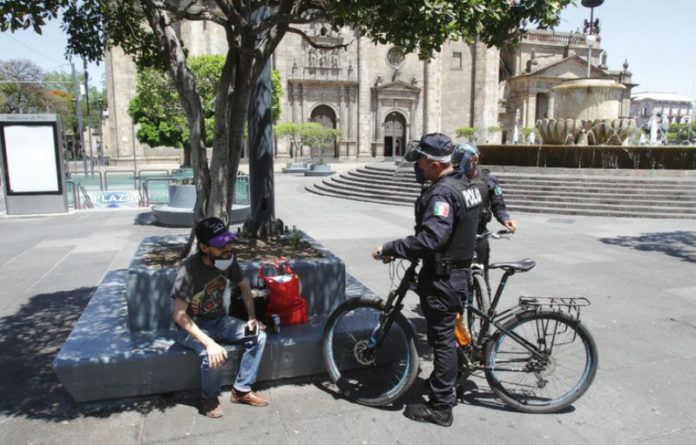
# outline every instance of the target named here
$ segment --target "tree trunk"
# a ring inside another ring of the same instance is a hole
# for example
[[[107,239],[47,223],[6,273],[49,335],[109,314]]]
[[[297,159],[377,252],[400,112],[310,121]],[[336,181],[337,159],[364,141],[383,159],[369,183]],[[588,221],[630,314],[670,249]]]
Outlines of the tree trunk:
[[[205,145],[206,134],[203,110],[199,95],[196,89],[195,82],[186,62],[186,57],[181,44],[171,24],[169,17],[148,0],[145,0],[149,7],[143,8],[150,26],[157,37],[166,60],[168,71],[180,96],[185,114],[189,125],[190,135],[191,158],[196,188],[197,198],[194,208],[194,221],[197,222],[205,216],[205,209],[210,189],[210,173],[208,167]],[[187,255],[191,249],[194,235],[193,229],[190,234],[186,248],[182,252],[182,256]]]
[[[248,112],[250,191],[251,206],[250,213],[250,233],[256,233],[260,226],[275,219],[272,125],[271,94],[270,63],[267,63],[252,92]]]

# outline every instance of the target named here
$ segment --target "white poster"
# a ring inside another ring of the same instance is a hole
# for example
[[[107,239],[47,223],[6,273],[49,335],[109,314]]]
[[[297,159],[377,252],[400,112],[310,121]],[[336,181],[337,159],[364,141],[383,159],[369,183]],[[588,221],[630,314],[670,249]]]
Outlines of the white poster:
[[[7,169],[8,173],[8,193],[17,193],[60,192],[58,178],[54,129],[54,125],[5,125],[3,128]]]

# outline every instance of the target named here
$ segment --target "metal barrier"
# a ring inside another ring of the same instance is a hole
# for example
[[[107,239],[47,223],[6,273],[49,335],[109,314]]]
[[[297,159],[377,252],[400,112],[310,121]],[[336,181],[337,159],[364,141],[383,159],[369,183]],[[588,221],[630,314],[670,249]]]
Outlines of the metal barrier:
[[[101,171],[90,172],[84,171],[74,171],[66,173],[66,178],[73,181],[76,184],[80,184],[87,189],[103,191],[104,189],[103,185],[104,183],[103,176]],[[95,176],[98,176],[98,181],[95,181]]]
[[[181,168],[177,169],[173,169],[171,172],[171,176],[178,179],[182,181],[186,181],[187,180],[192,181],[194,176],[193,169],[191,168]]]
[[[138,170],[137,175],[138,181],[143,180],[144,175],[145,176],[149,176],[154,173],[154,176],[159,177],[165,176],[169,178],[170,174],[169,170],[165,169],[151,169],[149,170],[145,169],[141,169],[143,170]]]
[[[123,176],[124,172],[130,175],[130,176],[126,182],[126,184],[117,184],[120,185],[125,185],[132,182],[132,186],[133,190],[138,190],[137,175],[135,170],[109,170],[105,171],[104,180],[104,189],[102,190],[109,191],[109,177],[113,177],[119,175]]]
[[[238,171],[236,180],[234,197],[233,198],[233,203],[241,205],[250,205],[249,188],[249,176],[245,173]]]
[[[79,209],[79,202],[77,198],[77,190],[76,185],[74,181],[69,179],[65,180],[67,190],[66,190],[68,205],[68,207],[72,207],[76,210]],[[72,198],[72,203],[70,202]]]
[[[168,186],[169,184],[179,182],[178,178],[168,177],[166,178],[150,178],[143,181],[142,186],[140,192],[140,205],[145,206],[152,204],[158,204],[163,203],[165,204],[169,202],[169,193]],[[167,192],[165,198],[159,198],[151,196],[150,183],[165,182],[166,180],[167,186]]]

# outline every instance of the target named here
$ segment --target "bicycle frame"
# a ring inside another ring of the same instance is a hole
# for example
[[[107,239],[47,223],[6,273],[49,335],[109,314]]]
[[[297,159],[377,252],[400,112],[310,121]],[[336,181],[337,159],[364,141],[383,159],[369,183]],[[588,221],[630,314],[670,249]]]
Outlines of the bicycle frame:
[[[488,333],[492,324],[496,328],[512,338],[531,353],[540,358],[543,357],[538,347],[518,335],[503,328],[503,325],[508,319],[517,314],[526,310],[518,305],[498,314],[495,312],[507,282],[508,278],[517,272],[513,269],[507,269],[502,276],[491,304],[488,313],[485,313],[474,306],[468,301],[465,304],[465,308],[472,311],[482,319],[481,329],[476,338],[473,339],[472,346],[477,349],[480,349],[484,343],[483,339],[488,337]],[[485,370],[485,367],[480,368]]]
[[[406,270],[398,287],[390,292],[386,301],[384,313],[380,317],[379,323],[372,334],[368,346],[376,349],[380,349],[386,335],[377,335],[389,333],[392,323],[392,314],[401,312],[403,305],[403,301],[416,275],[415,271],[420,261],[416,260],[411,262],[411,264]]]

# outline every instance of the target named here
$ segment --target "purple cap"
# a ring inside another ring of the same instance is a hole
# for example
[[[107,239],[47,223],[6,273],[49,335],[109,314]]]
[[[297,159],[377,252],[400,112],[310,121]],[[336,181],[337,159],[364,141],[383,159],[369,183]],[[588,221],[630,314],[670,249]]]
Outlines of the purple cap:
[[[227,225],[221,220],[215,217],[209,217],[200,221],[196,227],[195,231],[198,242],[211,245],[215,247],[222,248],[229,242],[236,238],[232,233],[228,231]]]

